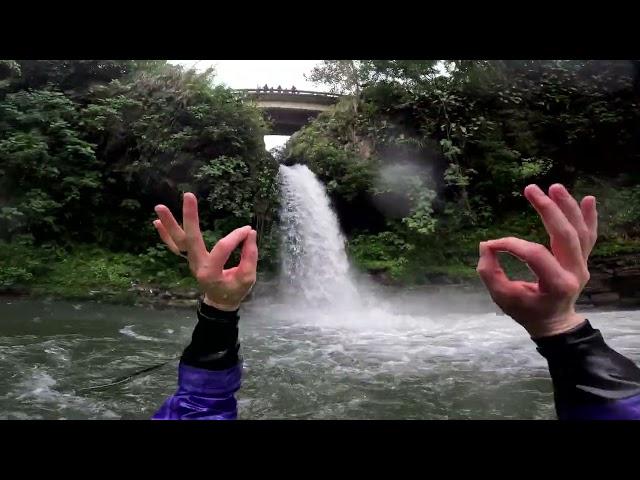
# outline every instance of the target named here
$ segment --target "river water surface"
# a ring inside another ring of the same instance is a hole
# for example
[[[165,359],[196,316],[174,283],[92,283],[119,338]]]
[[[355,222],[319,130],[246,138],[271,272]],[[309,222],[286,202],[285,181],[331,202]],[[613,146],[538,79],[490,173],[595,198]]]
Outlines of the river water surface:
[[[431,314],[428,300],[407,310],[406,302],[389,301],[382,307],[358,313],[323,314],[321,310],[294,308],[264,298],[244,305],[241,318],[241,338],[245,362],[244,383],[238,397],[240,419],[554,419],[551,385],[545,363],[526,333],[509,319],[492,313],[478,314]],[[98,385],[177,356],[188,342],[196,319],[193,310],[165,310],[97,304],[1,299],[0,304],[0,419],[147,419],[176,387],[177,359],[147,375],[105,390],[78,392],[82,388]],[[589,318],[612,346],[638,363],[640,359],[640,312],[590,313]],[[458,304],[465,305],[466,297],[460,294]]]

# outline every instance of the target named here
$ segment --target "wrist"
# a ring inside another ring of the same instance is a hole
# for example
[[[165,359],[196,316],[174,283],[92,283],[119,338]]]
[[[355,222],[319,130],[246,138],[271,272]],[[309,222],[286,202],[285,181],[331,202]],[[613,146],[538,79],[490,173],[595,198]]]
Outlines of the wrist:
[[[240,306],[239,303],[235,305],[216,302],[212,300],[208,297],[206,293],[205,294],[202,301],[205,304],[225,312],[233,312],[238,310]]]
[[[527,330],[533,340],[536,340],[559,335],[569,332],[584,324],[586,320],[586,316],[575,313],[573,311],[568,313],[547,319],[532,326]]]

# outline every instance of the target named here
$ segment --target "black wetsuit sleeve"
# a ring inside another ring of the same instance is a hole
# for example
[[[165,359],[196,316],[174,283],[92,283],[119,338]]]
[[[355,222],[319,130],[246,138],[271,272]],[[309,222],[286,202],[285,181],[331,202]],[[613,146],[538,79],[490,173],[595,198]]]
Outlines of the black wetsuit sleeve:
[[[239,355],[238,328],[239,312],[224,312],[200,302],[197,312],[198,321],[193,332],[191,342],[183,352],[178,370],[178,390],[167,399],[152,418],[162,420],[228,420],[237,418],[238,411],[235,395],[241,386],[242,368],[242,360]]]
[[[559,335],[534,340],[538,347],[539,353],[547,359],[550,373],[553,382],[556,411],[559,419],[640,419],[640,368],[631,360],[620,354],[607,345],[599,330],[593,328],[587,319],[583,324],[572,330]]]
[[[198,321],[193,332],[191,342],[184,351],[181,358],[181,362],[186,365],[207,370],[224,370],[232,367],[239,363],[240,359],[239,354],[240,345],[238,339],[238,327],[239,317],[238,310],[232,312],[222,311],[208,305],[201,301],[198,306],[197,313]]]

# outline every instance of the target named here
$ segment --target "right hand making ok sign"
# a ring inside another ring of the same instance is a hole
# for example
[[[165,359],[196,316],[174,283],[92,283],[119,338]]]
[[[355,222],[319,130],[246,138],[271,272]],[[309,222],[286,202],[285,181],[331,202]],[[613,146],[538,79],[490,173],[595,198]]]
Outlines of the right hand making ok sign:
[[[205,293],[204,302],[221,310],[234,311],[238,309],[241,302],[249,292],[256,280],[258,253],[255,230],[248,226],[236,229],[218,241],[210,252],[206,248],[199,226],[198,208],[197,199],[193,193],[185,193],[183,199],[183,229],[177,222],[169,209],[163,205],[156,206],[155,210],[159,218],[153,222],[162,240],[173,253],[187,257],[191,271]],[[232,252],[243,242],[240,265],[225,270],[224,267]]]
[[[562,184],[555,184],[550,187],[548,196],[536,185],[528,185],[524,191],[526,197],[539,214],[550,237],[551,251],[542,245],[513,237],[502,238],[479,243],[480,257],[477,270],[495,302],[503,311],[526,329],[533,338],[550,336],[568,331],[584,322],[585,318],[575,313],[575,303],[582,290],[590,278],[587,261],[597,238],[597,217],[595,196],[584,197],[579,205]],[[497,258],[497,252],[508,252],[526,263],[537,277],[537,282],[512,281],[506,276]]]

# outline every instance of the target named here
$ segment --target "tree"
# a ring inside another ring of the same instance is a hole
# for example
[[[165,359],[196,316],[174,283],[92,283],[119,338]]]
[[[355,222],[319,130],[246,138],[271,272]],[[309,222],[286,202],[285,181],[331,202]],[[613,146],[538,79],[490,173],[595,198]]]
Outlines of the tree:
[[[325,60],[319,65],[315,66],[309,74],[304,76],[306,79],[317,84],[323,84],[329,86],[330,92],[334,93],[350,95],[357,97],[360,95],[362,85],[366,82],[368,70],[364,66],[364,62],[356,60]]]

